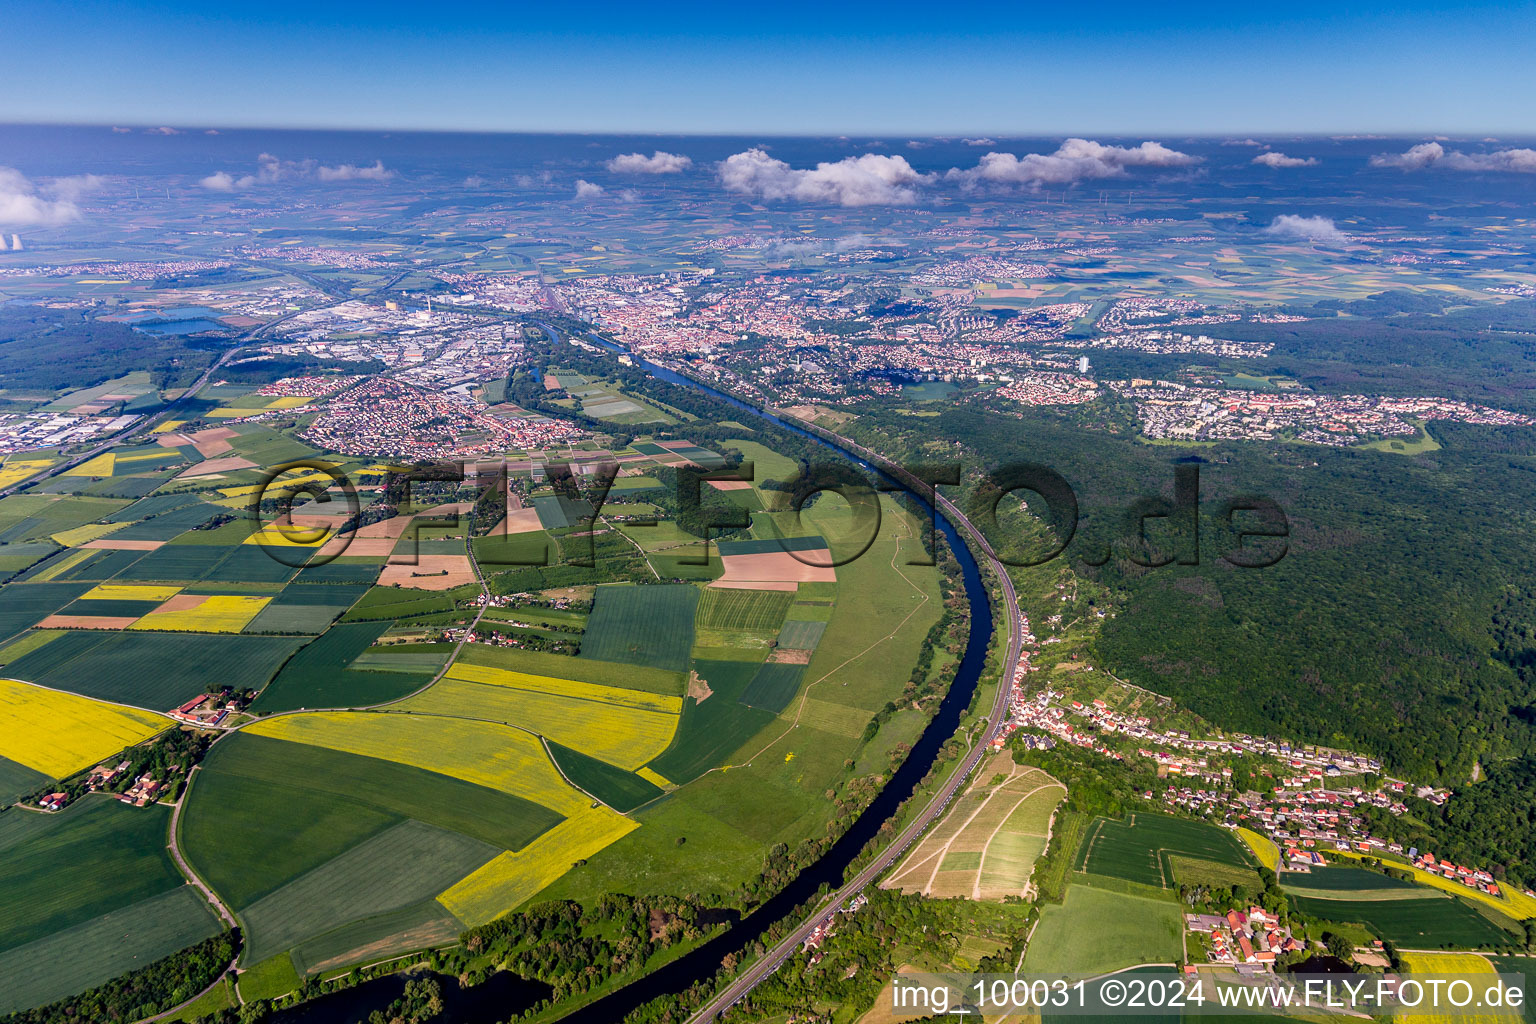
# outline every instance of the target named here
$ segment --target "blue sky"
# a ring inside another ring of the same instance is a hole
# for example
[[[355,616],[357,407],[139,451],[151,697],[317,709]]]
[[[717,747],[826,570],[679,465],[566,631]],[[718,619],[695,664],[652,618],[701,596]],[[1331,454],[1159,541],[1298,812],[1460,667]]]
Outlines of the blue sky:
[[[178,0],[68,3],[8,0],[0,8],[0,121],[429,129],[827,133],[1164,134],[1397,132],[1532,133],[1536,78],[1536,3],[1485,5],[1407,2],[1341,11],[1336,4],[1054,4],[1050,5],[777,3],[569,4],[256,2],[231,7]]]

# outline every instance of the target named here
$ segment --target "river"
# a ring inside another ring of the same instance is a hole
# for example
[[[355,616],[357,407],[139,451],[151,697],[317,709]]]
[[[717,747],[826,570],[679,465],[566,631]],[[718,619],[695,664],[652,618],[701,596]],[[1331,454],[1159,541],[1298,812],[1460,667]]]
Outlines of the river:
[[[767,928],[816,895],[821,886],[840,888],[850,864],[911,795],[932,767],[943,745],[954,735],[978,685],[994,630],[990,597],[972,553],[950,521],[940,514],[936,520],[961,568],[970,610],[970,632],[956,675],[937,712],[890,781],[837,842],[778,893],[731,928],[671,962],[563,1018],[572,1024],[615,1024],[633,1010],[660,996],[679,992],[714,975],[726,955],[740,952],[763,935]],[[814,442],[857,464],[867,472],[891,480],[884,472],[839,445],[732,396],[628,352],[594,335],[591,340],[609,350],[627,354],[654,376],[669,383],[706,392],[740,410]],[[343,1017],[305,1018],[305,1024],[347,1024]],[[932,509],[923,494],[912,495],[926,509]],[[456,1024],[478,1023],[444,1016]],[[506,1009],[514,1016],[519,1008],[510,1003]],[[540,325],[553,336],[550,326]]]

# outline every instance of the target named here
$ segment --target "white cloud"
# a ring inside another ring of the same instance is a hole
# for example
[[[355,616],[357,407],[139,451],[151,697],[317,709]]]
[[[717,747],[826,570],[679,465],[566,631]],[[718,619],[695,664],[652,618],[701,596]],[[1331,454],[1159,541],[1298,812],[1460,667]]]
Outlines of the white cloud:
[[[1230,139],[1222,142],[1222,146],[1227,146],[1263,148],[1268,148],[1267,144],[1251,138],[1246,138],[1240,140]]]
[[[311,179],[326,183],[353,180],[366,180],[383,181],[394,177],[395,172],[388,169],[379,160],[370,166],[359,167],[351,164],[344,164],[334,167],[321,166],[311,159],[299,161],[285,160],[269,153],[260,153],[257,158],[257,165],[254,173],[239,175],[221,170],[199,180],[200,187],[215,191],[243,190],[260,185],[267,185],[290,179]]]
[[[1304,216],[1292,214],[1284,214],[1276,217],[1270,226],[1264,229],[1264,233],[1282,238],[1323,243],[1343,244],[1349,242],[1349,236],[1338,229],[1331,218],[1319,216]]]
[[[145,129],[145,133],[154,135],[171,136],[182,134],[181,130],[165,126]]]
[[[615,173],[646,174],[664,174],[679,173],[691,167],[693,162],[688,156],[659,151],[648,157],[638,152],[617,156],[609,160],[606,165],[608,170]]]
[[[592,199],[602,195],[606,191],[602,186],[582,179],[577,179],[575,186],[575,199]]]
[[[98,175],[86,173],[78,175],[57,178],[53,179],[44,186],[43,191],[56,198],[73,202],[86,194],[98,191],[104,187],[105,181]]]
[[[1319,162],[1316,158],[1310,157],[1305,158],[1288,156],[1279,152],[1265,152],[1255,157],[1251,163],[1272,168],[1290,168],[1308,166],[1316,166]]]
[[[1437,142],[1417,144],[1402,154],[1379,154],[1371,158],[1370,166],[1401,169],[1406,172],[1438,167],[1456,171],[1477,172],[1536,173],[1536,149],[1524,148],[1512,148],[1484,153],[1470,153],[1447,149]]]
[[[934,176],[918,174],[902,156],[867,154],[834,162],[824,162],[809,170],[793,168],[785,162],[769,156],[762,148],[755,148],[730,156],[718,166],[720,179],[726,190],[770,200],[785,199],[830,203],[850,207],[878,205],[909,205],[917,200],[916,186],[933,180]]]
[[[125,127],[113,126],[110,130],[115,134],[128,134],[132,133],[133,129]]]
[[[617,194],[621,201],[628,203],[634,203],[639,201],[641,197],[639,192],[634,189],[623,189]]]
[[[0,225],[12,227],[40,227],[54,226],[80,219],[78,207],[68,198],[50,200],[43,197],[27,177],[13,168],[0,167]]]
[[[995,140],[987,137],[981,137],[979,138],[966,138],[961,140],[963,144],[970,146],[982,147],[983,146],[992,146],[996,145]]]
[[[320,166],[317,171],[318,179],[322,182],[351,181],[355,180],[384,181],[394,177],[395,171],[386,169],[381,160],[376,160],[373,165],[361,167],[350,164],[343,164],[336,167]]]
[[[1069,138],[1052,154],[1027,154],[1021,158],[1011,153],[988,152],[973,169],[951,169],[947,176],[970,186],[983,182],[1031,185],[1072,183],[1086,179],[1122,176],[1129,167],[1187,167],[1201,162],[1201,158],[1174,150],[1159,143],[1149,141],[1135,147],[1113,146],[1079,138]]]
[[[1415,145],[1402,154],[1378,154],[1370,158],[1370,165],[1374,167],[1392,167],[1407,171],[1421,169],[1437,162],[1445,156],[1446,151],[1439,143],[1431,142]]]
[[[931,143],[919,140],[910,140],[906,142],[906,146],[911,149],[918,150],[929,148]]]
[[[488,183],[484,177],[477,175],[471,175],[466,177],[463,183],[465,187],[474,188],[482,188]]]

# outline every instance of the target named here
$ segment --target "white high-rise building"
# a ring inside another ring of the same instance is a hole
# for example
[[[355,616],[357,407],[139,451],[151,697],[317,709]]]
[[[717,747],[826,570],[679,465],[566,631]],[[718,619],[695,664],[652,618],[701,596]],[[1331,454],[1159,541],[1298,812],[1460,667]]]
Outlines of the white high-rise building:
[[[1080,356],[1077,361],[1077,370],[1080,375],[1087,375],[1090,371],[1091,365],[1088,356]]]

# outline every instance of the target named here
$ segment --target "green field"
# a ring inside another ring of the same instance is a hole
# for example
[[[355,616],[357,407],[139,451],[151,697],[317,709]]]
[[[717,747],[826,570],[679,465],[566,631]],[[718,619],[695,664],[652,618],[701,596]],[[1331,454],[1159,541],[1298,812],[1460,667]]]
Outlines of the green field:
[[[301,974],[312,974],[353,963],[363,957],[382,957],[436,945],[455,943],[463,930],[463,924],[432,897],[406,907],[352,921],[303,942],[290,952],[294,965]]]
[[[1292,905],[1303,913],[1327,920],[1364,924],[1380,937],[1406,948],[1482,948],[1523,942],[1523,931],[1516,938],[1514,922],[1510,922],[1508,929],[1495,924],[1489,917],[1455,897],[1430,897],[1420,899],[1356,900],[1293,897]]]
[[[327,585],[289,584],[245,627],[244,633],[298,633],[317,634],[325,630],[331,623],[372,588],[359,584],[333,584]]]
[[[43,582],[45,583],[13,584],[0,588],[0,639],[8,639],[68,604],[91,587],[89,583],[63,582]]]
[[[1396,889],[1425,894],[1426,890],[1409,881],[1394,878],[1382,873],[1358,867],[1330,866],[1313,868],[1309,873],[1287,873],[1281,876],[1285,888],[1290,891],[1313,890],[1321,892],[1345,892]]]
[[[408,819],[354,847],[245,908],[240,916],[247,929],[244,962],[255,963],[354,920],[401,909],[435,896],[500,853],[502,849],[457,833]]]
[[[806,669],[802,665],[767,663],[759,667],[752,680],[739,698],[741,703],[777,714],[786,708],[799,690]],[[862,713],[854,711],[856,715],[863,719]]]
[[[304,708],[308,709],[369,706],[403,697],[429,682],[435,673],[432,669],[396,672],[367,671],[348,667],[391,625],[384,622],[337,624],[297,652],[252,705],[253,712],[267,714]]]
[[[280,953],[242,970],[237,983],[240,998],[247,1002],[263,999],[273,999],[295,991],[301,984],[293,962],[287,953]]]
[[[70,631],[7,666],[8,676],[107,700],[160,710],[174,707],[215,684],[258,689],[303,642],[305,638],[175,633]]]
[[[13,949],[181,886],[184,882],[165,848],[170,810],[159,805],[135,809],[108,797],[85,797],[58,814],[46,815],[14,810],[0,816],[0,893],[0,949]]]
[[[673,782],[681,784],[725,763],[728,757],[774,719],[774,713],[744,705],[740,700],[759,668],[751,662],[700,661],[694,667],[713,692],[702,703],[686,697],[679,729],[671,747],[648,766]]]
[[[1162,888],[1171,888],[1179,884],[1171,857],[1180,856],[1236,867],[1254,867],[1249,853],[1237,838],[1221,827],[1158,814],[1137,812],[1123,822],[1100,817],[1091,825],[1085,837],[1074,866],[1076,870]]]
[[[466,645],[459,658],[459,662],[500,668],[557,678],[562,678],[664,694],[681,695],[687,682],[685,672],[578,657],[481,645]]]
[[[454,592],[425,592],[395,587],[374,587],[369,589],[343,617],[344,622],[400,619],[439,612],[453,611],[456,606]]]
[[[7,806],[20,797],[26,795],[49,781],[48,776],[28,767],[0,756],[0,806]]]
[[[180,885],[165,892],[0,953],[0,1014],[49,1003],[89,989],[217,934],[222,925],[204,898],[189,885]]]
[[[719,646],[724,647],[752,644],[765,647],[774,637],[795,597],[794,591],[767,591],[705,588],[700,596],[695,619],[696,643],[702,646]]]
[[[644,778],[573,749],[548,741],[550,753],[557,766],[565,777],[582,790],[621,812],[627,812],[661,795],[662,790]]]
[[[693,640],[693,624],[699,596],[698,588],[684,584],[641,586],[607,586],[598,588],[581,647],[581,659],[617,662],[676,671],[686,671]]]
[[[1183,954],[1183,923],[1178,903],[1128,895],[1077,885],[1070,885],[1063,903],[1046,905],[1024,958],[1025,971],[1032,974],[1102,973],[1141,963],[1176,963]]]
[[[559,814],[517,797],[457,779],[395,763],[267,737],[239,735],[214,745],[198,774],[181,828],[184,854],[208,882],[239,910],[370,838],[410,818],[505,849],[519,849],[561,820]]]

